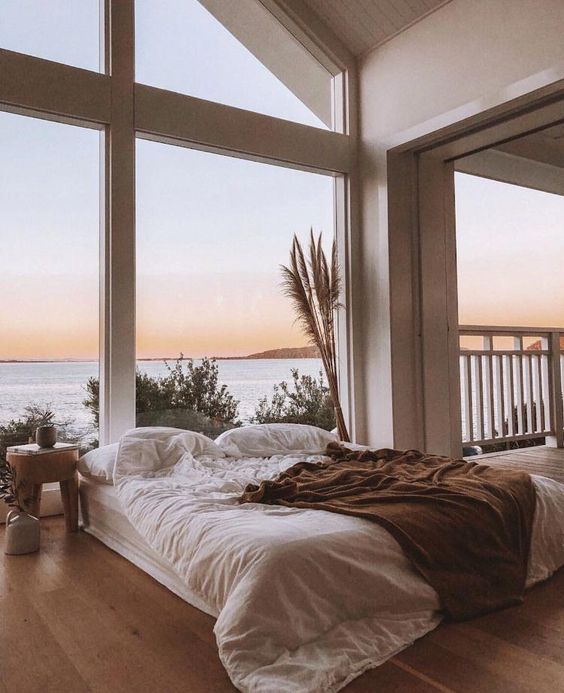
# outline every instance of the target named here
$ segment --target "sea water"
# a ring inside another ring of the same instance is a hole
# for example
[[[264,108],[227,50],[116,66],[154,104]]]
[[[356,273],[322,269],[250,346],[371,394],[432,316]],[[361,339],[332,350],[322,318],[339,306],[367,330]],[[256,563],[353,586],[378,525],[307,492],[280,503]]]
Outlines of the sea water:
[[[86,394],[85,386],[90,377],[98,377],[98,362],[45,362],[41,363],[0,363],[0,424],[5,424],[11,419],[23,417],[26,405],[33,404],[49,407],[55,414],[56,422],[70,422],[68,430],[72,435],[83,436],[93,431],[92,416],[83,404]],[[270,399],[274,385],[284,380],[291,381],[291,370],[296,367],[301,375],[319,376],[322,365],[320,359],[237,359],[217,360],[220,381],[239,402],[239,418],[244,422],[253,416],[259,399],[266,396]],[[162,361],[138,361],[137,365],[140,370],[153,376],[166,374],[166,364]]]

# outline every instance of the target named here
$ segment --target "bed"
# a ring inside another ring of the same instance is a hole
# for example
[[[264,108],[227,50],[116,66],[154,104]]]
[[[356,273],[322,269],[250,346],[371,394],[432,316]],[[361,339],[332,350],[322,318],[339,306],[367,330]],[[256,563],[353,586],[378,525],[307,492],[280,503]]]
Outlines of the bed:
[[[238,433],[216,444],[173,429],[139,429],[124,437],[111,474],[90,475],[81,482],[84,528],[197,608],[217,618],[215,629],[220,658],[235,686],[243,691],[312,691],[337,691],[367,669],[377,666],[438,625],[442,618],[436,593],[414,569],[394,539],[385,530],[362,519],[320,511],[254,505],[238,506],[236,500],[248,483],[273,478],[299,461],[320,459],[330,434],[302,431],[302,438],[278,428],[278,436],[239,445]],[[564,486],[550,480],[534,477],[537,501],[527,585],[544,580],[564,563]]]
[[[119,501],[114,486],[81,474],[80,488],[81,528],[138,567],[185,601],[216,618],[217,614],[207,604],[194,593],[190,591],[174,570],[171,564],[147,543],[127,518]]]

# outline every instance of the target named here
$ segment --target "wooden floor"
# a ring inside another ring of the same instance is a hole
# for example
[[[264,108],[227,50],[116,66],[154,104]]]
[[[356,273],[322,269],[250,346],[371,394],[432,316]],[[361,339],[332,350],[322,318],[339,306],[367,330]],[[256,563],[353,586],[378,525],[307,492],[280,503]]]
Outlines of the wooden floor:
[[[234,691],[219,661],[212,630],[213,619],[186,604],[133,565],[85,533],[66,535],[62,517],[42,519],[42,547],[39,553],[26,556],[0,556],[0,693],[77,693],[81,691],[176,693],[218,693]],[[364,675],[346,687],[346,693],[453,691],[512,693],[548,693],[564,691],[564,569],[553,578],[530,591],[523,605],[460,624],[443,625],[382,666]],[[488,463],[520,465],[527,460],[534,473],[547,472],[564,480],[564,452],[545,449],[489,458]]]

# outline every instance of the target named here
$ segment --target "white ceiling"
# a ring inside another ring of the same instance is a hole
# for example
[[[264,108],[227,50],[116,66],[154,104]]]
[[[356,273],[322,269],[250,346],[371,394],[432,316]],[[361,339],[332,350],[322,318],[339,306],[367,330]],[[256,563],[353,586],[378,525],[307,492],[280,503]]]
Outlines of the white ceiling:
[[[564,124],[559,124],[549,128],[520,138],[498,146],[497,149],[505,152],[511,154],[542,163],[564,168]]]
[[[560,123],[546,129],[532,133],[456,161],[455,166],[458,171],[559,195],[564,195],[564,124]]]
[[[358,56],[376,47],[422,19],[451,0],[301,0],[329,26],[353,54]]]

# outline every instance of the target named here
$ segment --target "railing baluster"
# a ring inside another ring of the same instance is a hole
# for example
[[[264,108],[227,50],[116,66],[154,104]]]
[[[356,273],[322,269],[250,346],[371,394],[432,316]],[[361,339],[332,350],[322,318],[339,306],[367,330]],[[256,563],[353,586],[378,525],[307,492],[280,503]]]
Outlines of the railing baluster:
[[[507,380],[504,367],[505,355],[499,355],[499,385],[500,395],[499,418],[499,433],[498,437],[503,437],[507,435],[505,431],[505,421],[508,420],[508,406],[506,396],[506,380]]]
[[[463,438],[462,443],[471,442],[472,439],[470,434],[471,418],[471,412],[468,387],[468,371],[469,367],[468,356],[462,353],[460,356],[460,380],[461,384],[462,412],[463,418],[462,422],[463,428],[462,436]]]
[[[535,354],[533,358],[535,366],[534,372],[535,376],[535,392],[536,414],[536,432],[544,432],[544,414],[542,404],[541,376],[540,355]]]
[[[522,435],[525,433],[524,412],[524,398],[523,375],[523,359],[522,354],[518,353],[517,358],[517,401],[516,405],[517,409],[517,435]]]
[[[564,447],[564,401],[563,397],[564,365],[564,352],[560,347],[560,336],[563,332],[543,328],[461,326],[459,334],[481,340],[481,346],[460,347],[460,381],[463,442],[484,445],[500,442],[547,438],[547,444]],[[504,340],[513,340],[513,349],[503,344]]]
[[[468,422],[469,442],[475,441],[474,430],[473,396],[472,387],[473,387],[472,380],[472,357],[468,355],[468,362],[467,375],[466,388],[468,400],[469,414]]]
[[[526,370],[526,377],[527,381],[526,385],[527,397],[527,423],[528,433],[535,433],[533,411],[534,406],[533,397],[533,385],[532,370],[531,355],[527,355],[525,358],[527,367]]]
[[[550,363],[548,355],[542,355],[541,358],[542,385],[543,389],[543,411],[544,415],[543,430],[548,433],[552,431],[552,421],[553,417],[552,410],[552,404],[550,400],[550,394],[551,390],[550,385]]]
[[[494,407],[494,373],[493,364],[494,356],[491,352],[486,355],[487,363],[488,396],[488,407],[489,405],[488,417],[489,435],[491,439],[496,438]]]
[[[508,365],[508,388],[507,386],[508,394],[507,400],[508,416],[507,420],[508,422],[507,436],[511,437],[515,435],[515,423],[514,412],[515,392],[514,369],[514,359],[513,355],[508,355],[507,359]]]
[[[483,376],[482,358],[484,358],[480,355],[476,357],[477,369],[476,368],[477,385],[476,391],[477,399],[478,432],[479,440],[485,439],[484,422],[484,399]]]
[[[503,436],[503,399],[502,376],[501,370],[503,365],[501,357],[498,354],[491,357],[493,361],[495,383],[494,387],[495,393],[495,412],[498,416],[494,418],[494,426],[496,429],[492,438],[498,438]]]

